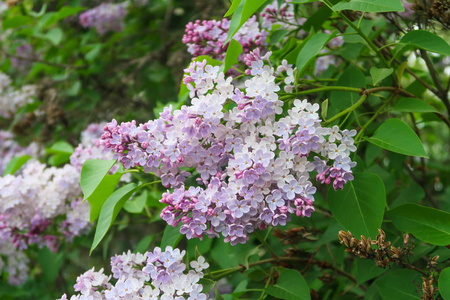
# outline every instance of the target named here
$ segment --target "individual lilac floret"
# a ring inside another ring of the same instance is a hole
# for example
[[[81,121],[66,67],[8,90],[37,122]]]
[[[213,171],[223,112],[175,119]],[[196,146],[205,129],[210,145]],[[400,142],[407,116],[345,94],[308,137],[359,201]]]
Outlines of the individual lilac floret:
[[[322,127],[318,112],[319,105],[299,100],[294,100],[294,106],[283,118],[275,117],[283,112],[283,102],[278,99],[280,84],[275,82],[275,76],[293,69],[285,62],[276,72],[268,64],[269,55],[261,56],[258,49],[250,53],[257,69],[238,89],[215,67],[207,66],[205,61],[192,63],[186,71],[184,82],[190,91],[191,106],[182,106],[180,110],[172,111],[172,107],[166,108],[158,119],[139,125],[133,122],[119,124],[114,120],[105,126],[101,144],[115,152],[116,157],[126,168],[139,167],[160,177],[164,186],[176,189],[166,192],[160,201],[169,205],[161,212],[161,218],[174,227],[180,225],[180,232],[188,238],[216,237],[223,236],[224,240],[233,244],[246,242],[254,229],[287,224],[292,214],[308,218],[314,210],[313,202],[316,189],[310,180],[312,171],[320,173],[319,182],[332,185],[339,190],[348,180],[352,180],[351,169],[355,164],[349,158],[350,153],[356,150],[353,139],[356,131],[340,130],[337,126],[332,128]],[[194,176],[200,187],[186,186],[185,179]],[[196,170],[192,175],[185,170]],[[230,105],[232,109],[226,109],[223,105]]]
[[[153,252],[140,253],[134,254],[129,251],[120,255],[116,255],[111,258],[112,274],[108,276],[103,273],[103,269],[97,272],[92,269],[79,276],[74,287],[75,291],[81,293],[73,296],[69,299],[144,299],[196,299],[201,300],[208,299],[208,294],[202,293],[203,287],[199,282],[203,275],[202,271],[210,266],[201,255],[196,262],[195,260],[190,262],[191,270],[184,262],[185,250],[181,251],[170,247],[166,247],[165,251],[157,247]],[[59,300],[68,299],[65,293]]]
[[[102,35],[108,31],[114,31],[118,32],[122,31],[125,25],[124,22],[124,18],[127,14],[127,10],[128,2],[124,2],[116,4],[108,3],[103,3],[96,7],[92,9],[88,10],[84,12],[80,15],[80,22],[84,28],[88,28],[95,27],[98,33]]]

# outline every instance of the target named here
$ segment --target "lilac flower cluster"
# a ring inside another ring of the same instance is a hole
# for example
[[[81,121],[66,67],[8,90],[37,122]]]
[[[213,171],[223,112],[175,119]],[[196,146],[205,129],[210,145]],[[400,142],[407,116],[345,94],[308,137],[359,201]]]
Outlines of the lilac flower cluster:
[[[95,27],[98,33],[102,35],[110,30],[118,32],[122,31],[125,25],[124,22],[124,18],[127,14],[127,10],[128,2],[118,3],[120,4],[103,3],[96,7],[92,9],[88,10],[84,12],[80,15],[80,22],[84,28],[88,28]]]
[[[16,57],[12,57],[11,60],[12,67],[20,71],[24,72],[30,69],[33,63],[32,60],[27,60]],[[34,57],[33,56],[33,47],[29,44],[25,42],[22,42],[15,50],[17,55],[21,57],[30,58]]]
[[[230,21],[225,18],[220,21],[212,20],[207,20],[190,22],[186,25],[185,34],[183,37],[182,42],[187,44],[189,53],[195,57],[202,55],[208,55],[216,59],[224,59],[228,44],[229,43],[225,43],[229,32]],[[256,16],[252,16],[238,31],[233,38],[239,42],[243,48],[243,53],[248,53],[256,48],[261,48],[267,45],[266,42],[268,32],[260,28],[259,22],[257,20]]]
[[[15,141],[13,136],[10,132],[6,131],[0,130],[0,175],[2,175],[6,167],[12,158],[18,156],[29,155],[36,158],[40,152],[37,144],[33,142],[26,147],[22,147]]]
[[[22,251],[17,249],[11,239],[7,239],[5,240],[0,237],[0,274],[3,269],[8,275],[8,283],[12,285],[18,285],[24,283],[28,275],[29,269],[28,265],[29,263],[29,259],[27,255]]]
[[[284,29],[288,29],[289,30],[294,29],[298,26],[302,25],[306,20],[306,18],[295,18],[294,8],[293,4],[288,0],[281,4],[280,8],[277,0],[276,0],[271,4],[267,5],[264,9],[260,14],[263,20],[262,23],[262,27],[269,31],[272,30],[273,25],[282,25]]]
[[[152,252],[141,253],[134,254],[129,251],[120,255],[116,255],[111,258],[112,274],[108,276],[104,274],[102,269],[96,272],[94,268],[79,276],[74,287],[76,292],[80,292],[80,295],[73,295],[70,300],[83,299],[172,299],[180,300],[184,299],[195,300],[193,299],[201,300],[208,299],[207,294],[202,293],[203,287],[199,282],[203,275],[202,271],[210,266],[201,255],[196,261],[190,261],[191,270],[187,270],[187,267],[183,261],[185,250],[181,251],[177,248],[167,247],[164,252],[158,247]],[[67,295],[65,293],[59,300],[68,300]],[[111,283],[111,277],[115,278],[115,283]]]
[[[341,130],[337,127],[325,128],[321,126],[318,113],[319,105],[298,100],[294,100],[294,106],[284,118],[275,117],[283,113],[283,102],[278,99],[279,84],[275,80],[275,71],[268,64],[270,53],[262,57],[257,49],[251,53],[254,57],[251,77],[238,89],[218,69],[203,62],[193,62],[186,71],[184,82],[190,91],[191,104],[173,112],[171,107],[165,109],[157,119],[137,126],[135,121],[119,124],[114,120],[106,126],[101,143],[115,152],[118,159],[126,168],[137,167],[161,177],[163,186],[176,188],[172,193],[165,193],[160,201],[169,204],[160,215],[167,223],[175,227],[182,223],[180,231],[189,238],[207,236],[212,237],[222,235],[230,244],[245,243],[253,229],[286,224],[292,214],[309,217],[314,210],[313,203],[316,190],[309,178],[312,171],[318,171],[318,181],[327,184],[333,184],[334,189],[341,189],[346,182],[353,179],[351,169],[356,164],[349,159],[349,153],[357,150],[352,141],[356,131]],[[195,171],[196,181],[204,187],[184,186],[185,179],[191,175],[188,171]],[[292,68],[284,62],[277,71],[294,74]],[[313,155],[320,154],[323,159]]]
[[[32,85],[25,85],[18,89],[14,89],[12,86],[12,82],[8,75],[0,72],[0,117],[9,118],[13,117],[19,108],[23,106],[28,103],[31,103],[36,95],[36,86]]]

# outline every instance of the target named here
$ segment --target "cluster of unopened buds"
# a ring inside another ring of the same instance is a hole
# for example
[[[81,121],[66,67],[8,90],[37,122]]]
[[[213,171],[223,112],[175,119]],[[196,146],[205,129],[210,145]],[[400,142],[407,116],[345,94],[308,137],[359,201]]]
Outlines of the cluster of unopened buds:
[[[124,2],[116,4],[108,3],[103,3],[96,7],[92,9],[88,10],[84,12],[80,15],[80,22],[84,28],[88,28],[95,27],[98,33],[102,35],[109,31],[114,31],[119,32],[123,30],[124,26],[124,19],[127,13],[128,2]]]
[[[284,118],[275,117],[283,113],[283,102],[278,99],[279,84],[275,80],[275,71],[269,64],[270,52],[262,58],[257,50],[250,53],[255,57],[250,76],[239,89],[215,67],[206,64],[206,60],[202,62],[193,62],[186,71],[184,82],[190,91],[191,105],[172,112],[172,107],[165,108],[158,119],[138,125],[134,121],[118,125],[115,119],[106,126],[101,145],[114,151],[118,160],[126,168],[140,168],[161,177],[163,186],[176,188],[171,192],[164,193],[161,202],[169,204],[160,215],[168,224],[176,227],[181,223],[180,231],[188,238],[208,236],[215,237],[223,236],[225,241],[234,244],[247,242],[249,233],[258,228],[263,229],[269,226],[285,225],[293,213],[301,217],[309,217],[314,210],[314,196],[316,189],[310,180],[310,172],[318,172],[317,178],[320,182],[333,185],[335,189],[341,189],[346,182],[353,179],[351,168],[356,164],[349,159],[350,152],[357,150],[352,139],[356,131],[340,130],[336,125],[332,128],[322,127],[318,113],[319,105],[297,100]],[[193,175],[199,186],[185,186],[185,179]],[[292,70],[285,62],[281,72]]]
[[[80,295],[73,295],[69,300],[84,299],[176,299],[204,300],[208,298],[207,294],[203,293],[203,286],[198,282],[203,276],[202,271],[210,266],[201,255],[198,259],[190,262],[191,270],[184,262],[185,250],[181,251],[177,248],[167,247],[164,251],[158,247],[152,252],[141,253],[134,254],[129,251],[120,255],[116,255],[111,258],[112,275],[107,276],[103,273],[103,269],[96,271],[92,269],[79,276],[74,287],[76,292],[80,292]],[[67,300],[65,293],[59,300]],[[116,283],[111,283],[113,277]]]

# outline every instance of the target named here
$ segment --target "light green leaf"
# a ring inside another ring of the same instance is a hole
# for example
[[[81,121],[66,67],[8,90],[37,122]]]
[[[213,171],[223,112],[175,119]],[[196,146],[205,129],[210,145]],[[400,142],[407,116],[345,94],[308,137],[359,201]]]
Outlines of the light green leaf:
[[[167,246],[176,247],[179,242],[183,236],[180,232],[181,222],[178,227],[166,226],[163,234],[160,246],[163,251]]]
[[[375,86],[384,79],[393,73],[394,70],[391,67],[390,69],[384,68],[379,69],[375,67],[373,67],[370,69],[370,73],[373,81],[373,85]]]
[[[234,65],[238,63],[238,59],[240,55],[243,51],[243,48],[239,42],[233,39],[232,39],[227,49],[224,62],[224,68],[223,72],[225,73]]]
[[[432,208],[410,203],[408,204],[401,205],[387,212],[387,216],[391,218],[396,228],[399,230],[408,232],[412,234],[417,238],[425,242],[435,245],[444,246],[450,244],[450,213],[449,213]]]
[[[376,174],[370,173],[361,173],[355,172],[353,181],[348,181],[342,190],[334,191],[334,189],[330,188],[327,195],[327,201],[331,211],[338,222],[347,230],[351,231],[353,235],[358,236],[363,235],[367,237],[374,237],[378,234],[378,230],[381,226],[383,218],[386,200],[385,190],[383,182]]]
[[[275,31],[274,31],[270,37],[269,45],[275,45],[279,43],[289,32],[288,30],[284,29],[280,29]]]
[[[296,64],[298,71],[298,76],[301,76],[304,72],[309,64],[321,51],[328,42],[336,35],[336,31],[330,35],[323,33],[319,33],[314,35],[309,39],[301,50],[297,57]]]
[[[10,160],[4,170],[3,175],[4,176],[8,174],[13,174],[29,160],[32,157],[28,155],[25,155],[21,156],[17,156]]]
[[[436,109],[427,103],[419,99],[413,98],[402,98],[395,104],[392,110],[394,111],[403,112],[415,112],[424,113],[428,112],[439,113]]]
[[[332,8],[334,11],[349,10],[359,11],[366,12],[385,12],[400,11],[404,11],[403,5],[400,0],[353,0],[349,2],[342,1],[333,6]]]
[[[328,112],[328,99],[326,99],[326,100],[322,102],[321,107],[321,115],[323,119],[323,120],[327,120],[326,119]]]
[[[403,36],[399,42],[399,44],[404,44],[413,46],[417,48],[437,53],[448,56],[450,56],[450,46],[445,40],[429,31],[425,30],[415,30],[409,32]]]
[[[420,274],[414,271],[406,269],[397,270],[388,272],[383,276],[377,279],[375,282],[378,288],[378,290],[383,300],[404,300],[421,299],[420,293],[418,292],[416,287],[415,282],[421,282]]]
[[[232,4],[227,12],[225,13],[224,17],[228,17],[228,16],[232,15],[237,8],[241,1],[242,0],[236,0],[232,1]]]
[[[394,152],[410,156],[416,156],[428,158],[428,157],[420,140],[414,131],[404,122],[398,119],[389,119],[382,124],[375,132],[373,136],[368,138],[368,141],[377,146],[388,150]]]
[[[306,300],[311,299],[310,290],[307,284],[302,275],[299,271],[291,269],[286,269],[280,268],[279,277],[276,285],[270,286],[265,289],[266,293],[275,297],[279,299],[294,300]]]
[[[90,61],[94,61],[98,56],[101,52],[102,46],[102,44],[95,44],[90,51],[85,54],[85,56],[86,60]]]
[[[59,141],[52,145],[51,148],[47,148],[46,151],[47,154],[54,154],[49,159],[49,164],[56,166],[60,165],[69,161],[71,156],[74,151],[74,148],[68,143],[64,141]]]
[[[90,250],[90,254],[95,249],[106,234],[116,218],[125,203],[129,198],[139,187],[134,183],[130,183],[113,192],[104,203],[101,209],[98,222],[96,228],[94,239]]]
[[[450,300],[450,267],[448,267],[441,271],[438,282],[438,286],[440,295],[446,300]]]
[[[50,30],[45,34],[46,39],[48,39],[52,44],[56,46],[57,45],[60,43],[63,37],[63,31],[59,28],[54,28]]]
[[[146,203],[147,197],[148,195],[147,190],[144,190],[140,195],[131,200],[131,199],[125,203],[123,207],[124,209],[125,210],[130,213],[139,213],[143,210]]]
[[[260,6],[266,2],[266,0],[241,0],[239,4],[236,8],[231,19],[229,29],[229,33],[227,39],[225,43],[229,42],[236,33],[242,26],[256,11]]]

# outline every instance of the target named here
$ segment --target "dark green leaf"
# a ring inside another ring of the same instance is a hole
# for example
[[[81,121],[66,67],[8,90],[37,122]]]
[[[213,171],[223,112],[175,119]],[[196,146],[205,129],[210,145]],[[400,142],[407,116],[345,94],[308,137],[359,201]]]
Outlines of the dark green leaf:
[[[366,12],[383,12],[400,11],[404,11],[403,5],[400,0],[353,0],[349,2],[342,1],[332,7],[333,11],[348,10],[352,10]]]
[[[450,56],[450,46],[445,40],[429,31],[425,30],[415,30],[409,32],[403,36],[399,42],[401,44],[405,44],[413,46],[417,48],[437,53],[448,56]]]
[[[104,203],[101,209],[98,222],[96,228],[94,239],[90,250],[90,254],[95,249],[106,234],[109,229],[120,211],[125,203],[129,198],[139,187],[134,183],[130,183],[113,192]]]
[[[341,75],[338,80],[336,84],[338,86],[343,86],[356,88],[360,88],[365,87],[366,84],[364,75],[361,71],[350,65]],[[341,91],[335,91],[330,93],[330,101],[333,106],[340,110],[343,110],[354,104],[359,100],[360,96],[356,93],[347,92]]]
[[[407,203],[417,203],[422,200],[425,196],[425,193],[422,187],[416,183],[415,182],[411,182],[406,188],[402,189],[402,190],[399,196],[390,204],[390,208],[394,208],[400,205]]]
[[[57,278],[60,269],[62,265],[64,256],[64,252],[55,253],[51,251],[46,247],[44,247],[38,251],[38,260],[42,270],[43,276],[45,280],[48,284],[54,284],[56,278]]]
[[[181,223],[179,226],[175,227],[170,226],[166,226],[163,234],[160,246],[163,251],[167,246],[176,247],[183,235],[180,232]]]
[[[137,247],[136,245],[135,253],[144,253],[149,250],[149,247],[156,237],[154,234],[152,234],[146,236],[139,241]]]
[[[414,204],[403,204],[387,212],[387,216],[391,218],[396,228],[399,230],[411,233],[417,238],[425,242],[435,245],[444,246],[450,244],[450,213],[449,213],[432,208]]]
[[[368,141],[377,146],[393,152],[411,156],[416,156],[428,158],[428,157],[420,140],[414,131],[404,122],[398,119],[389,119],[382,124],[375,132],[373,136],[368,138]]]
[[[312,27],[316,32],[320,30],[321,30],[323,23],[326,22],[333,12],[328,6],[324,5],[320,8],[310,16],[302,26],[304,31],[310,31]]]
[[[237,41],[233,39],[230,42],[229,46],[228,46],[224,62],[224,68],[223,72],[225,73],[234,65],[238,63],[238,59],[243,50],[241,44]]]
[[[445,300],[449,300],[450,298],[450,267],[448,267],[441,271],[438,282],[438,286],[440,294]]]
[[[319,33],[312,36],[306,43],[298,55],[296,62],[296,66],[298,70],[298,75],[301,76],[306,69],[306,68],[321,51],[324,47],[336,34],[336,32],[330,35],[323,33]]]
[[[362,259],[356,258],[355,262],[356,266],[356,273],[357,283],[358,285],[376,277],[380,275],[386,271],[387,270],[376,266],[375,262],[371,260],[367,259]]]
[[[21,156],[17,156],[10,160],[4,170],[3,175],[4,176],[8,174],[13,174],[29,160],[32,157],[28,155],[25,155]]]
[[[370,173],[354,173],[354,180],[347,182],[342,190],[334,191],[333,188],[330,188],[327,195],[327,199],[330,209],[337,220],[345,229],[351,231],[353,235],[358,236],[363,235],[367,237],[375,237],[378,233],[378,229],[381,228],[386,200],[384,185],[382,181],[376,174]]]
[[[377,285],[380,294],[383,300],[402,300],[421,299],[420,294],[417,289],[416,284],[420,284],[422,281],[420,276],[417,272],[410,270],[406,269],[402,269],[389,272],[375,281]]]
[[[308,286],[302,275],[299,271],[291,269],[284,269],[280,268],[280,274],[276,285],[265,288],[265,290],[268,294],[280,299],[293,300],[304,300],[311,299],[309,287]]]
[[[398,101],[394,106],[392,110],[394,111],[405,112],[431,112],[438,113],[438,111],[433,107],[427,103],[419,99],[413,98],[403,98]]]
[[[370,69],[370,73],[373,81],[373,85],[375,86],[384,79],[393,73],[394,70],[391,68],[392,69],[383,68],[379,69],[375,67],[373,67]]]
[[[284,29],[280,29],[272,33],[271,37],[270,35],[270,40],[269,44],[271,45],[275,45],[279,43],[289,32],[288,30]]]

